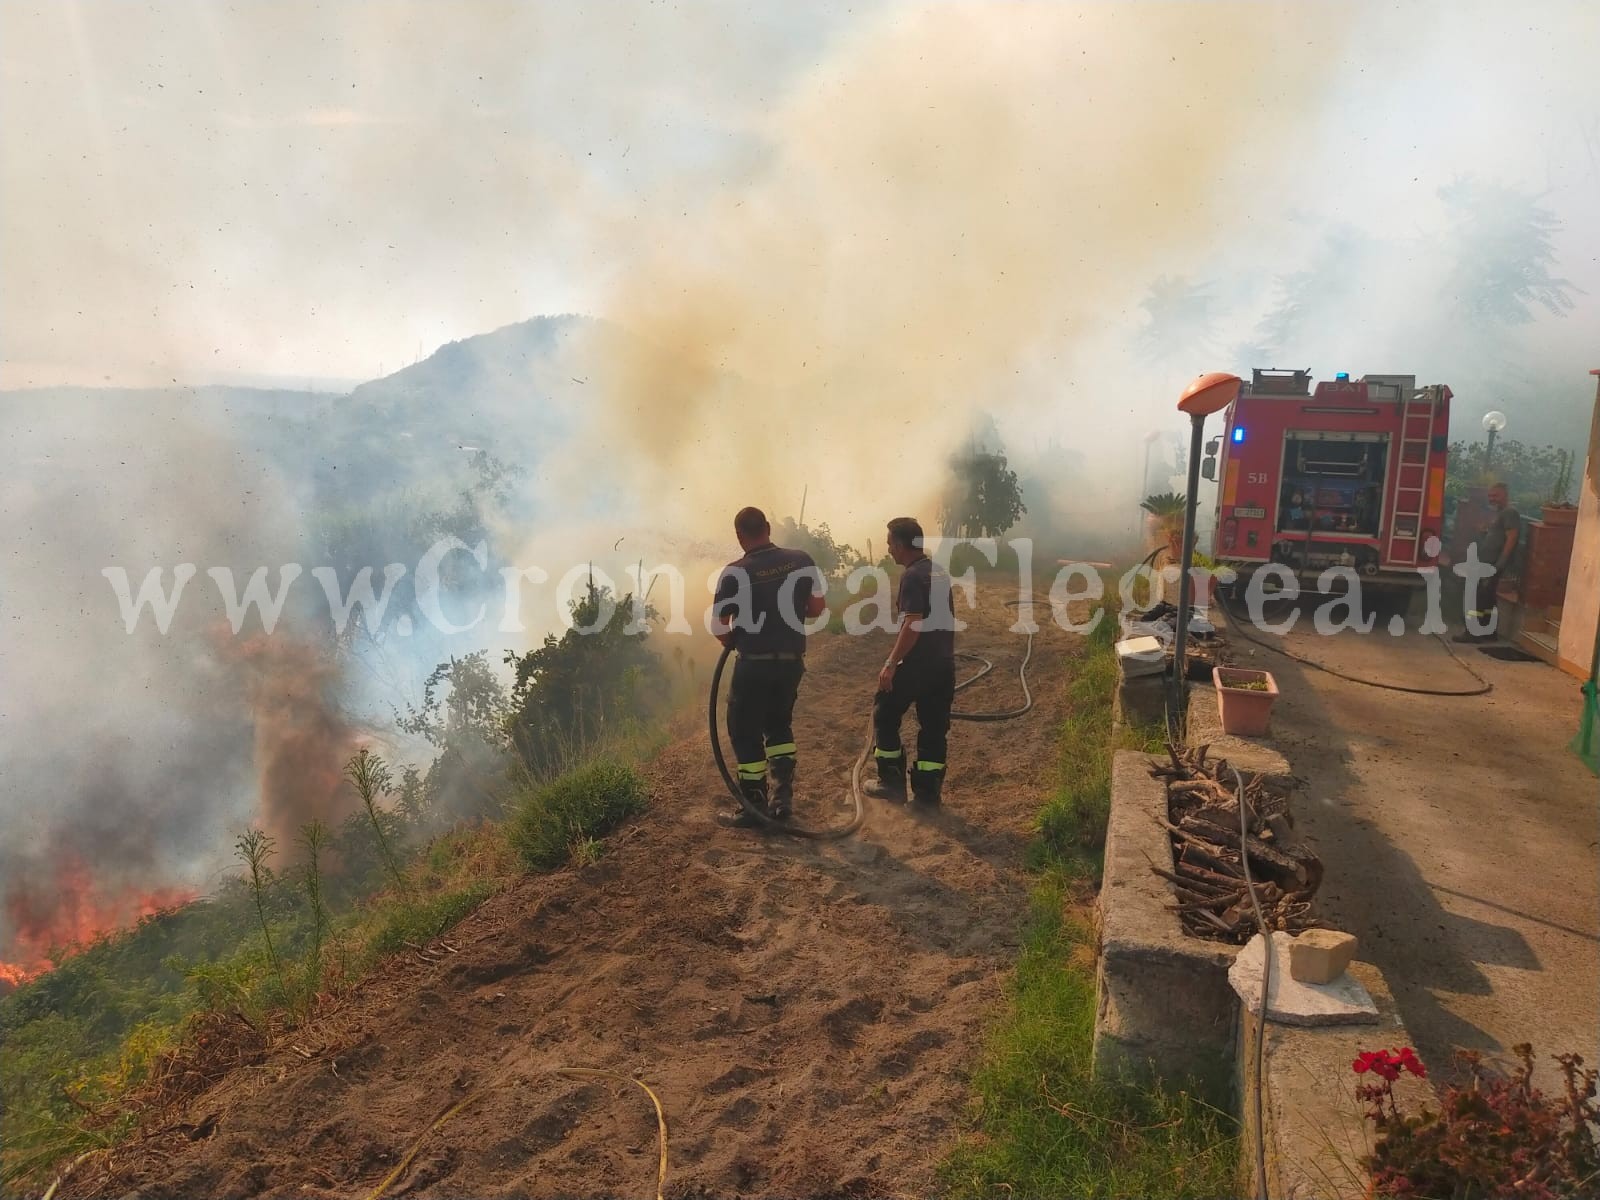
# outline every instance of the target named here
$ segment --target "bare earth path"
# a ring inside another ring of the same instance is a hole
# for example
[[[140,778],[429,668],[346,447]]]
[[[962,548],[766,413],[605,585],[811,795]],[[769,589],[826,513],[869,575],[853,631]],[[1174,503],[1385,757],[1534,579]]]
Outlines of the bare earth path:
[[[430,1136],[389,1195],[456,1197],[652,1196],[657,1130],[649,1100],[632,1085],[551,1075],[555,1065],[607,1068],[644,1079],[665,1103],[671,1132],[668,1195],[926,1195],[936,1160],[961,1128],[967,1076],[1014,960],[1024,895],[1019,859],[1052,774],[1064,679],[1076,640],[1046,623],[1029,673],[1038,705],[1025,718],[1004,724],[955,726],[945,812],[926,820],[875,806],[861,835],[837,844],[804,843],[718,827],[711,818],[719,786],[700,730],[673,745],[651,766],[652,811],[612,839],[600,864],[529,879],[489,902],[447,937],[460,951],[437,964],[394,961],[340,1011],[200,1096],[187,1116],[210,1136],[159,1138],[140,1173],[106,1181],[102,1196],[366,1196],[446,1107],[483,1087],[493,1089]],[[801,784],[797,816],[809,825],[845,821],[848,767],[862,743],[882,638],[817,638],[800,701]],[[992,651],[996,672],[960,696],[961,708],[1010,708],[1024,639],[1005,631],[1013,616],[990,597],[961,645]]]
[[[1273,713],[1274,736],[1296,773],[1309,781],[1296,806],[1328,869],[1319,900],[1325,918],[1362,938],[1360,956],[1379,965],[1393,989],[1405,1022],[1426,1062],[1446,1068],[1454,1046],[1496,1052],[1530,1040],[1542,1059],[1539,1083],[1550,1088],[1560,1080],[1547,1056],[1571,1050],[1600,1061],[1600,784],[1566,748],[1579,714],[1579,682],[1541,663],[1499,662],[1470,647],[1454,647],[1495,690],[1478,698],[1433,698],[1360,687],[1238,642],[1240,662],[1273,670],[1284,693]],[[1317,637],[1304,619],[1286,644],[1293,652],[1361,677],[1426,688],[1469,689],[1475,683],[1437,641],[1412,634]]]

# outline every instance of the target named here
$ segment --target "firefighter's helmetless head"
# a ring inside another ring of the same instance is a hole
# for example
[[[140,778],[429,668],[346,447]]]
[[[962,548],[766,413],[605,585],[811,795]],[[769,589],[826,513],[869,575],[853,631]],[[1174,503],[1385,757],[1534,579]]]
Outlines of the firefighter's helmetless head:
[[[759,508],[747,507],[738,512],[734,519],[735,536],[742,550],[748,551],[766,544],[771,540],[770,525],[764,513]]]
[[[1488,503],[1495,509],[1504,509],[1508,504],[1508,490],[1506,485],[1502,482],[1493,484],[1488,491],[1487,496]]]

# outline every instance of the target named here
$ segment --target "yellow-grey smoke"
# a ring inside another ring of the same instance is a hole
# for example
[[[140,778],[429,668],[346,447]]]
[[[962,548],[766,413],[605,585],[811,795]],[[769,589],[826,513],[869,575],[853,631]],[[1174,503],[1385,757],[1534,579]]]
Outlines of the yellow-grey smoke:
[[[1220,227],[1237,230],[1238,147],[1267,144],[1313,110],[1322,97],[1306,58],[1336,56],[1345,22],[1334,6],[1083,5],[941,7],[899,13],[843,48],[799,87],[770,123],[773,158],[763,176],[662,227],[654,252],[623,278],[607,314],[649,343],[624,357],[608,380],[611,435],[638,450],[655,473],[648,486],[673,518],[716,529],[744,502],[792,511],[804,487],[834,521],[859,535],[901,511],[930,512],[945,452],[966,432],[973,410],[1015,399],[1007,390],[1037,355],[1064,355],[1126,324],[1126,298],[1166,262],[1203,251]],[[1069,420],[1092,425],[1116,386],[1109,380],[1099,402],[1079,398]],[[1038,428],[1061,428],[1065,418],[1043,405]]]

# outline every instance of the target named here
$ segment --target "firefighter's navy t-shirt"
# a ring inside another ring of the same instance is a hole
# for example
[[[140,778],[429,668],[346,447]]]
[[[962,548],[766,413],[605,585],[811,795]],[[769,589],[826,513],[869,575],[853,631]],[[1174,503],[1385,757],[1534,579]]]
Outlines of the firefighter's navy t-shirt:
[[[1506,544],[1513,529],[1520,534],[1521,518],[1517,510],[1509,505],[1497,511],[1478,539],[1479,559],[1491,565],[1496,564],[1505,551]]]
[[[811,555],[803,551],[783,548],[770,544],[752,550],[726,567],[719,578],[712,603],[715,616],[735,622],[734,643],[740,654],[804,653],[806,648],[805,613],[811,597],[820,591],[820,574]]]
[[[922,630],[905,659],[907,663],[950,662],[954,657],[954,617],[951,596],[951,582],[947,571],[933,562],[930,557],[924,556],[906,567],[899,583],[897,606],[900,612],[924,619]]]

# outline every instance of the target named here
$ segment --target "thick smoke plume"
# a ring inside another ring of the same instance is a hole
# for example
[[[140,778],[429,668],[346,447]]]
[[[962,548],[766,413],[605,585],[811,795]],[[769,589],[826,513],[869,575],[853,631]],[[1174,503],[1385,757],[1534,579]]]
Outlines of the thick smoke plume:
[[[356,734],[340,706],[338,694],[343,682],[339,665],[328,649],[286,633],[237,638],[225,629],[215,635],[219,660],[235,669],[251,713],[254,733],[253,759],[258,779],[258,822],[283,850],[291,847],[304,824],[315,819],[334,823],[355,809],[356,801],[343,776],[342,768],[356,748]]]

